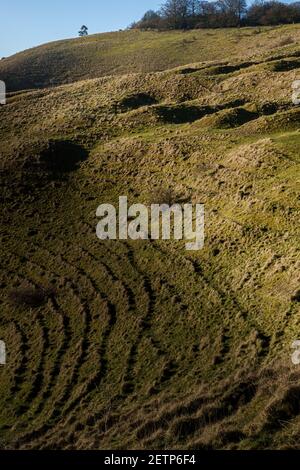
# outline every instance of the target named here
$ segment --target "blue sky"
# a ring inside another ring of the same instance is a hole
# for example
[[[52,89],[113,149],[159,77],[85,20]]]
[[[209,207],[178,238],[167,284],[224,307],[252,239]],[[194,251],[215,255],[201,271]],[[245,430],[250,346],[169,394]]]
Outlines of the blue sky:
[[[44,43],[60,39],[76,37],[81,24],[86,24],[89,28],[89,34],[107,31],[113,31],[127,27],[132,21],[140,19],[144,12],[150,9],[158,10],[164,0],[2,0],[0,7],[1,26],[0,31],[0,57],[6,57],[22,50]]]
[[[82,24],[87,24],[90,34],[107,31],[113,31],[127,27],[133,21],[140,18],[147,9],[158,9],[163,2],[162,0],[2,0],[0,6],[1,27],[0,32],[0,57],[6,57],[16,52],[47,42],[77,36],[78,31]]]

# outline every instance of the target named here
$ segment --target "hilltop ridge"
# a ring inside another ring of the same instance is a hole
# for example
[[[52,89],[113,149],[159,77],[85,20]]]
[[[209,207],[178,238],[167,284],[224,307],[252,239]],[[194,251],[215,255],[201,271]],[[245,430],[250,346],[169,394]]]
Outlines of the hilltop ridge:
[[[100,34],[84,37],[54,42],[24,51],[0,61],[0,79],[6,82],[8,91],[16,91],[24,89],[41,88],[79,81],[84,79],[138,72],[143,73],[162,71],[174,67],[196,62],[219,61],[226,59],[242,59],[247,60],[253,56],[264,56],[292,48],[300,39],[299,25],[270,27],[233,29],[215,29],[183,31],[169,31],[163,32],[130,30],[126,31]]]

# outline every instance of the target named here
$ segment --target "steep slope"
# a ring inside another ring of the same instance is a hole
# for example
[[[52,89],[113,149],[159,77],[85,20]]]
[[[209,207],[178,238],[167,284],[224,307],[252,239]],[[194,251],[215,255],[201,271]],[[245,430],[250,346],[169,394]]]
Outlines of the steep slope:
[[[0,79],[7,83],[8,91],[45,87],[68,83],[80,80],[111,75],[121,75],[127,73],[160,71],[181,65],[204,61],[220,61],[226,58],[236,58],[247,60],[254,55],[268,56],[271,52],[278,53],[282,48],[289,49],[300,41],[300,34],[299,25],[255,28],[207,30],[156,32],[141,32],[133,30],[95,35],[86,37],[55,42],[31,49],[0,61]]]
[[[3,448],[123,449],[128,448],[205,448],[298,448],[300,435],[300,369],[291,362],[291,343],[300,337],[299,294],[299,191],[300,109],[291,103],[291,84],[299,75],[299,48],[296,43],[274,55],[191,64],[157,73],[103,77],[48,89],[11,94],[5,107],[0,108],[1,178],[3,210],[0,338],[6,342],[9,366],[0,368],[0,443]],[[170,186],[174,200],[206,203],[206,240],[204,250],[193,253],[185,251],[183,241],[99,241],[96,237],[96,207],[103,202],[117,204],[119,195],[127,194],[130,202],[150,202],[155,189],[162,194]]]

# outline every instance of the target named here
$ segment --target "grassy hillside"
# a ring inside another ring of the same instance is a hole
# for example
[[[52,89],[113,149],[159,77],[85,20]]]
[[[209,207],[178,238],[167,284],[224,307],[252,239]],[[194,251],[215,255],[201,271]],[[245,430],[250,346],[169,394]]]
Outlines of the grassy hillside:
[[[6,81],[9,91],[40,87],[44,87],[73,82],[79,80],[126,73],[160,71],[181,65],[204,61],[219,61],[237,58],[246,60],[255,55],[267,55],[272,51],[277,52],[281,47],[296,44],[300,39],[299,24],[279,27],[208,30],[153,32],[128,31],[95,35],[86,37],[55,42],[31,49],[0,61],[0,79]]]
[[[1,448],[43,449],[167,449],[232,449],[299,448],[300,431],[300,368],[291,363],[291,343],[300,337],[299,234],[300,108],[291,103],[291,84],[300,74],[299,32],[291,27],[269,30],[216,31],[181,33],[125,33],[97,36],[81,40],[52,44],[17,56],[1,63],[1,67],[29,67],[25,54],[34,54],[41,66],[33,69],[34,77],[54,77],[43,66],[55,49],[67,58],[70,50],[76,55],[78,76],[71,70],[71,79],[100,74],[129,71],[132,53],[144,58],[144,63],[136,61],[141,72],[83,80],[68,85],[10,94],[7,106],[0,108],[1,178],[3,201],[0,338],[7,343],[8,365],[0,368],[0,444]],[[204,202],[206,207],[206,242],[202,252],[186,252],[182,241],[99,241],[96,236],[96,209],[100,203],[117,203],[119,195],[128,194],[130,203],[151,201],[154,189],[162,193],[170,187],[175,201]],[[119,43],[119,55],[106,51],[106,66],[80,69],[85,52],[108,41],[117,43],[124,37],[133,38],[126,57]],[[194,36],[205,37],[202,50],[189,41],[183,54],[182,40]],[[158,54],[152,44],[169,37],[154,63],[145,60]],[[63,81],[67,62],[56,68],[58,82]],[[288,45],[277,46],[285,34],[295,38]],[[167,69],[161,72],[142,73],[144,69]],[[213,50],[222,39],[223,51]],[[192,60],[192,65],[172,66]],[[11,82],[17,83],[16,75],[10,74]],[[239,33],[241,41],[232,41]]]

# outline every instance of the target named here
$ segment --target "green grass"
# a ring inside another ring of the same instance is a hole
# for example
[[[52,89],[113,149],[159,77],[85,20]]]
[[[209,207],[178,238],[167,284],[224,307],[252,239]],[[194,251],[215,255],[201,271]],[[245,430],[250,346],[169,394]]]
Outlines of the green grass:
[[[253,29],[156,33],[122,32],[51,44],[4,61],[0,67],[19,66],[31,54],[55,67],[51,50],[59,50],[65,58],[74,53],[77,83],[9,95],[8,104],[0,109],[1,173],[3,200],[0,338],[7,343],[8,366],[0,368],[0,448],[99,449],[165,448],[194,449],[297,448],[300,434],[299,404],[299,367],[290,364],[291,343],[300,336],[299,305],[294,296],[299,289],[299,108],[291,104],[291,84],[300,69],[277,70],[268,65],[298,56],[298,44],[278,49],[276,45],[283,34],[299,33],[291,27],[264,29],[257,35]],[[186,253],[183,242],[100,242],[96,237],[96,207],[102,203],[117,202],[119,195],[128,194],[130,202],[147,202],[153,190],[166,186],[194,203],[206,203],[206,243],[202,252]],[[11,289],[42,287],[54,292],[45,305],[33,307],[11,303]],[[114,60],[118,67],[116,76],[86,79],[81,60],[93,60],[95,49],[103,61],[99,75],[106,75]],[[142,57],[153,72],[162,63],[165,71],[127,75]],[[213,68],[207,60],[227,61],[227,69]],[[35,81],[42,72],[40,65],[28,79]],[[77,167],[66,165],[75,150]],[[64,82],[65,72],[57,68],[57,82]],[[252,60],[245,66],[245,44]],[[202,50],[194,45],[205,37]],[[157,54],[157,62],[146,62]],[[181,53],[183,38],[187,51]],[[229,47],[237,53],[230,57]],[[265,44],[256,49],[258,40]],[[233,42],[239,33],[240,43]]]
[[[262,56],[293,50],[300,39],[298,25],[290,25],[281,27],[249,28],[238,29],[196,30],[184,32],[179,31],[157,32],[142,32],[134,30],[101,34],[80,38],[54,42],[25,51],[0,61],[0,79],[6,82],[9,91],[52,86],[79,80],[110,75],[120,75],[128,73],[160,71],[188,64],[210,61],[216,62],[216,66],[224,61],[236,59],[245,61],[258,54]],[[284,37],[292,37],[294,42],[287,46],[280,45]]]

